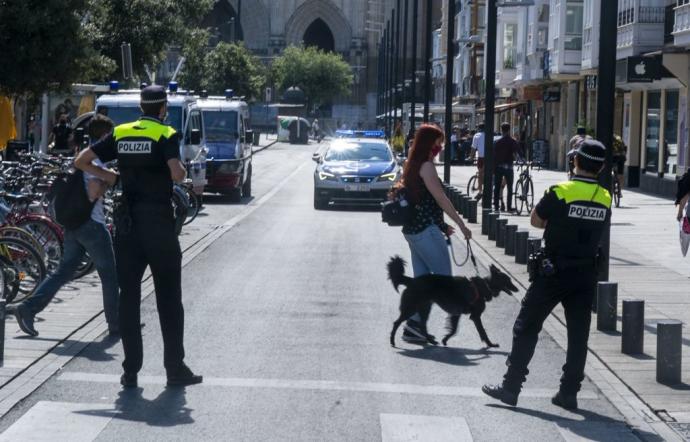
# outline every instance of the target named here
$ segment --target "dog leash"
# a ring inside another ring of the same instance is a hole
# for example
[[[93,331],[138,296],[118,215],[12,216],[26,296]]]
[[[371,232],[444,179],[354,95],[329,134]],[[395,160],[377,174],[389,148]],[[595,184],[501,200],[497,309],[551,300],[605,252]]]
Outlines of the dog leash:
[[[458,263],[455,253],[453,246],[452,248],[451,238],[447,236],[447,243],[450,248],[453,261],[458,267],[463,267],[470,259],[472,263],[477,275],[479,275],[479,271],[474,253],[473,253],[470,240],[466,240],[467,249],[467,253],[465,258],[462,263]]]

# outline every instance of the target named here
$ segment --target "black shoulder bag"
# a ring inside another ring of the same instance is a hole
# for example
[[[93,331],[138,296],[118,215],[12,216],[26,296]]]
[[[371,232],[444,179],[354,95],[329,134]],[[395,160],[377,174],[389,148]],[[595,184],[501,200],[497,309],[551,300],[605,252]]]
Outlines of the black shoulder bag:
[[[414,206],[410,204],[407,200],[404,187],[397,191],[394,199],[393,200],[382,203],[382,221],[392,227],[403,226],[411,220],[413,215]]]

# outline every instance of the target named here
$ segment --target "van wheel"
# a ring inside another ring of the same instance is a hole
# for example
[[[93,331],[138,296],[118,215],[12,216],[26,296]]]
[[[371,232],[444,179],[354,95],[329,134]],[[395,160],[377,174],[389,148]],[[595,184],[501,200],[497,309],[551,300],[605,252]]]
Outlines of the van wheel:
[[[247,178],[243,184],[242,189],[242,196],[246,198],[247,197],[251,197],[252,172],[252,168],[250,166]]]
[[[235,188],[234,190],[233,188],[229,194],[228,193],[230,202],[234,203],[238,203],[241,202],[242,194],[242,189],[240,188]]]

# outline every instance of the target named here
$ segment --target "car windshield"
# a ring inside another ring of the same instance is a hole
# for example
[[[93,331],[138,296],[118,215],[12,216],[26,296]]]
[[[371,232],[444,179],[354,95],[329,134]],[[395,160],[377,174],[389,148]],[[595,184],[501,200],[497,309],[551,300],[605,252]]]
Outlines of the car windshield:
[[[141,117],[141,111],[138,105],[129,107],[109,106],[101,105],[97,107],[97,112],[107,116],[117,125],[135,121]],[[180,107],[168,107],[168,116],[164,122],[173,127],[176,131],[181,132],[182,130],[182,111]]]
[[[358,161],[367,162],[390,161],[392,160],[390,151],[386,145],[378,143],[344,143],[334,145],[329,149],[325,156],[325,161]]]
[[[238,136],[238,115],[236,111],[204,111],[203,115],[206,138],[207,142],[226,143],[236,143]]]

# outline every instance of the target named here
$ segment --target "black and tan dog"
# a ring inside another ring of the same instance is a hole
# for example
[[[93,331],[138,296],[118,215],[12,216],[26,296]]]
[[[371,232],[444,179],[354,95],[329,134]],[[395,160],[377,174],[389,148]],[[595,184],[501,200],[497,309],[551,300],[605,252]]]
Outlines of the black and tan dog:
[[[476,327],[482,341],[489,347],[499,347],[491,342],[486,333],[481,320],[481,316],[486,307],[486,303],[499,295],[502,290],[510,295],[518,290],[511,281],[510,277],[493,265],[490,266],[490,277],[471,277],[473,278],[429,274],[414,278],[405,275],[405,262],[400,256],[395,256],[388,262],[388,276],[397,292],[400,285],[406,286],[401,296],[400,305],[400,315],[393,325],[390,337],[390,344],[395,348],[395,335],[397,330],[402,323],[431,303],[435,303],[449,314],[447,329],[448,333],[441,342],[446,345],[449,338],[453,336],[457,331],[459,319],[462,314],[469,314]],[[422,332],[431,344],[436,343],[429,338],[425,328]]]

